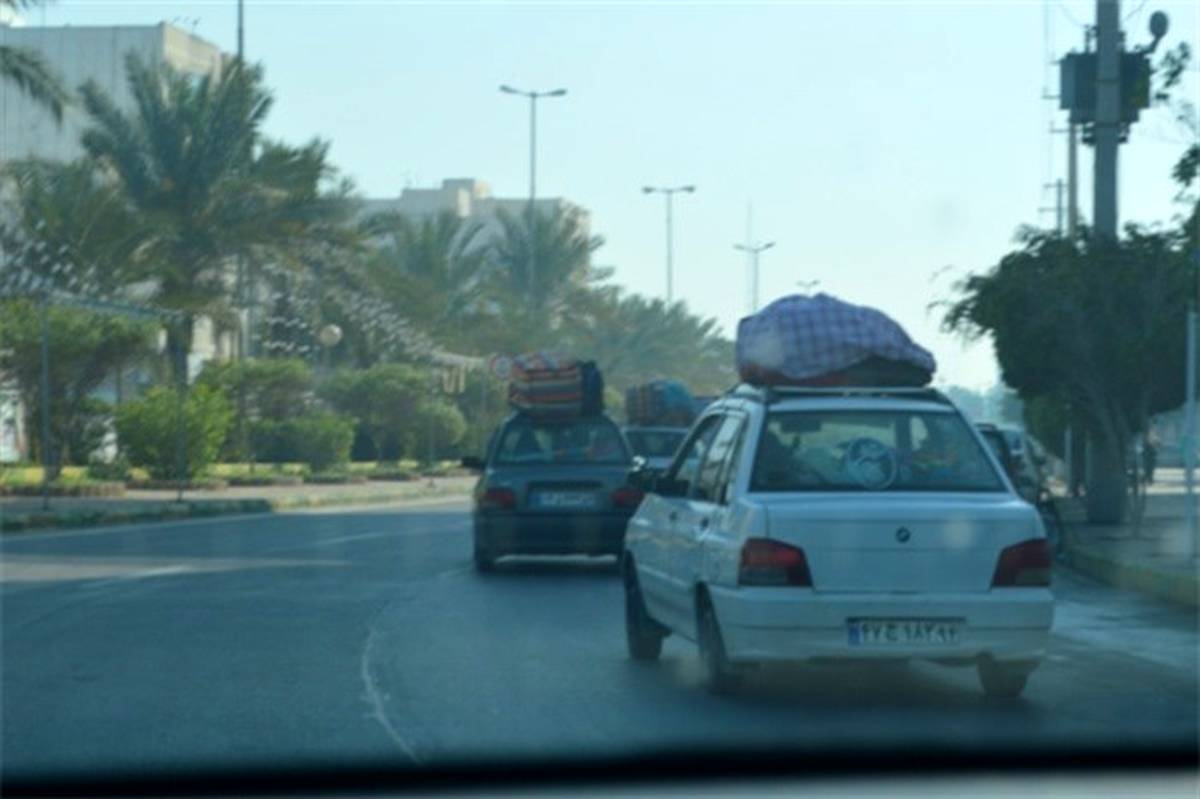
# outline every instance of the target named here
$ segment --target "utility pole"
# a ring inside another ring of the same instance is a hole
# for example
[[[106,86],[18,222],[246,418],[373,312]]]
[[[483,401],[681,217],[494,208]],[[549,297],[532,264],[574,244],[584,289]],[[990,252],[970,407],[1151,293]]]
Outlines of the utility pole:
[[[674,302],[673,285],[673,221],[672,208],[673,196],[677,193],[694,193],[695,185],[685,185],[675,187],[662,187],[644,186],[642,190],[644,194],[656,193],[663,194],[665,198],[666,220],[666,301],[668,306]]]
[[[1038,210],[1045,212],[1053,211],[1055,214],[1055,229],[1058,236],[1063,236],[1064,232],[1064,206],[1063,202],[1064,182],[1062,179],[1057,179],[1053,184],[1045,184],[1043,188],[1049,188],[1053,187],[1055,190],[1055,204],[1051,207],[1042,207]]]
[[[1121,135],[1121,41],[1119,0],[1096,0],[1096,39],[1095,106],[1093,134],[1095,144],[1094,171],[1093,223],[1096,237],[1115,241],[1118,234],[1117,177],[1118,147]]]
[[[560,97],[567,94],[567,90],[563,88],[546,91],[529,91],[517,89],[507,85],[502,85],[498,88],[503,93],[526,97],[530,100],[529,177],[529,197],[527,213],[529,244],[529,258],[528,273],[531,287],[536,277],[536,247],[537,243],[535,202],[536,196],[536,147],[537,101],[542,98]]]
[[[734,249],[748,253],[750,261],[751,281],[751,313],[757,312],[759,308],[759,258],[761,253],[775,246],[773,241],[758,243],[748,241],[744,244],[735,244]]]

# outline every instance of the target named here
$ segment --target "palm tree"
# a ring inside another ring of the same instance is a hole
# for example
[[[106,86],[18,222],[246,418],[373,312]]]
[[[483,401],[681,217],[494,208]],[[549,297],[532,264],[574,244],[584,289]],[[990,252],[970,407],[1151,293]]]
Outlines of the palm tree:
[[[488,253],[480,241],[482,226],[448,211],[418,221],[396,214],[381,215],[369,221],[368,228],[374,235],[384,237],[383,244],[368,261],[368,271],[372,281],[393,308],[403,313],[415,324],[439,341],[456,347],[467,344],[475,320],[485,313],[483,291]]]
[[[0,79],[13,83],[17,88],[51,112],[57,122],[61,122],[65,105],[69,102],[69,94],[41,55],[31,50],[0,45]],[[0,11],[16,12],[40,4],[42,0],[0,0]]]
[[[585,292],[598,276],[591,266],[591,255],[605,243],[602,237],[590,235],[580,214],[574,210],[559,207],[551,214],[535,214],[532,231],[524,214],[519,217],[500,210],[497,217],[502,232],[493,249],[494,284],[495,297],[503,306],[504,327],[500,332],[509,349],[554,345],[553,334],[581,291]],[[529,258],[532,249],[536,257]]]
[[[327,163],[327,146],[317,141],[298,148],[261,140],[260,130],[273,102],[263,85],[261,69],[234,62],[215,76],[192,77],[165,66],[149,67],[131,53],[126,65],[134,109],[125,113],[93,82],[81,88],[84,106],[93,124],[81,137],[85,150],[113,175],[132,213],[144,220],[145,232],[137,255],[143,278],[153,281],[158,304],[184,313],[186,322],[168,335],[178,375],[190,349],[193,319],[202,314],[223,325],[231,325],[230,273],[233,256],[242,254],[259,263],[298,265],[313,242],[331,236],[346,214],[345,191],[326,193],[321,189],[331,171]]]

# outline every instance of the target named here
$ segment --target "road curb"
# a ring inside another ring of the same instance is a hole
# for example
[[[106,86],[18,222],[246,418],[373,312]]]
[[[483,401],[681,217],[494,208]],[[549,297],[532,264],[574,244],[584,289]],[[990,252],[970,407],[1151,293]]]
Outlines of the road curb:
[[[1067,562],[1074,568],[1096,579],[1116,587],[1133,590],[1167,601],[1193,607],[1200,607],[1200,583],[1195,572],[1167,572],[1143,563],[1120,561],[1091,547],[1075,545],[1066,550]]]
[[[398,492],[380,492],[362,495],[304,496],[226,500],[183,501],[145,510],[111,511],[99,510],[5,514],[0,517],[0,534],[23,533],[127,524],[146,523],[235,515],[258,514],[325,507],[390,504],[433,499],[467,498],[471,489],[439,488],[430,490]]]

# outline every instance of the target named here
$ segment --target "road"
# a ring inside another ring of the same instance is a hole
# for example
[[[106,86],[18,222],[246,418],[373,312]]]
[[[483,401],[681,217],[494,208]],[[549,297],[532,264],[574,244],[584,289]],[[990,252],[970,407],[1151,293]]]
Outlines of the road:
[[[415,507],[300,513],[3,537],[1,759],[9,776],[47,772],[328,762],[351,763],[388,758],[426,763],[469,757],[616,754],[708,745],[769,746],[1060,744],[1195,743],[1197,736],[1197,631],[1195,614],[1108,589],[1066,572],[1055,577],[1058,609],[1051,653],[1018,704],[987,702],[972,671],[925,666],[790,668],[763,671],[736,697],[710,697],[699,688],[694,646],[670,638],[660,664],[648,667],[625,659],[620,583],[610,560],[516,561],[485,577],[470,569],[469,518],[461,503]]]

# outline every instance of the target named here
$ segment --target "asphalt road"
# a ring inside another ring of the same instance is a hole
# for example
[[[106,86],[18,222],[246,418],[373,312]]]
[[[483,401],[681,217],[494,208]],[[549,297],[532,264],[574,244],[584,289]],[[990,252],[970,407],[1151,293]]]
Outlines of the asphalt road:
[[[0,761],[9,777],[170,767],[242,766],[371,761],[438,763],[461,758],[625,753],[704,746],[976,746],[1149,745],[1197,741],[1197,631],[1195,614],[1106,588],[1066,572],[1055,577],[1059,602],[1052,651],[1019,703],[985,701],[972,670],[925,666],[790,668],[757,673],[740,695],[714,698],[700,690],[694,646],[669,639],[660,665],[634,665],[625,657],[620,585],[612,561],[575,559],[506,561],[495,575],[479,576],[470,567],[469,519],[462,504],[307,513],[3,537]]]

